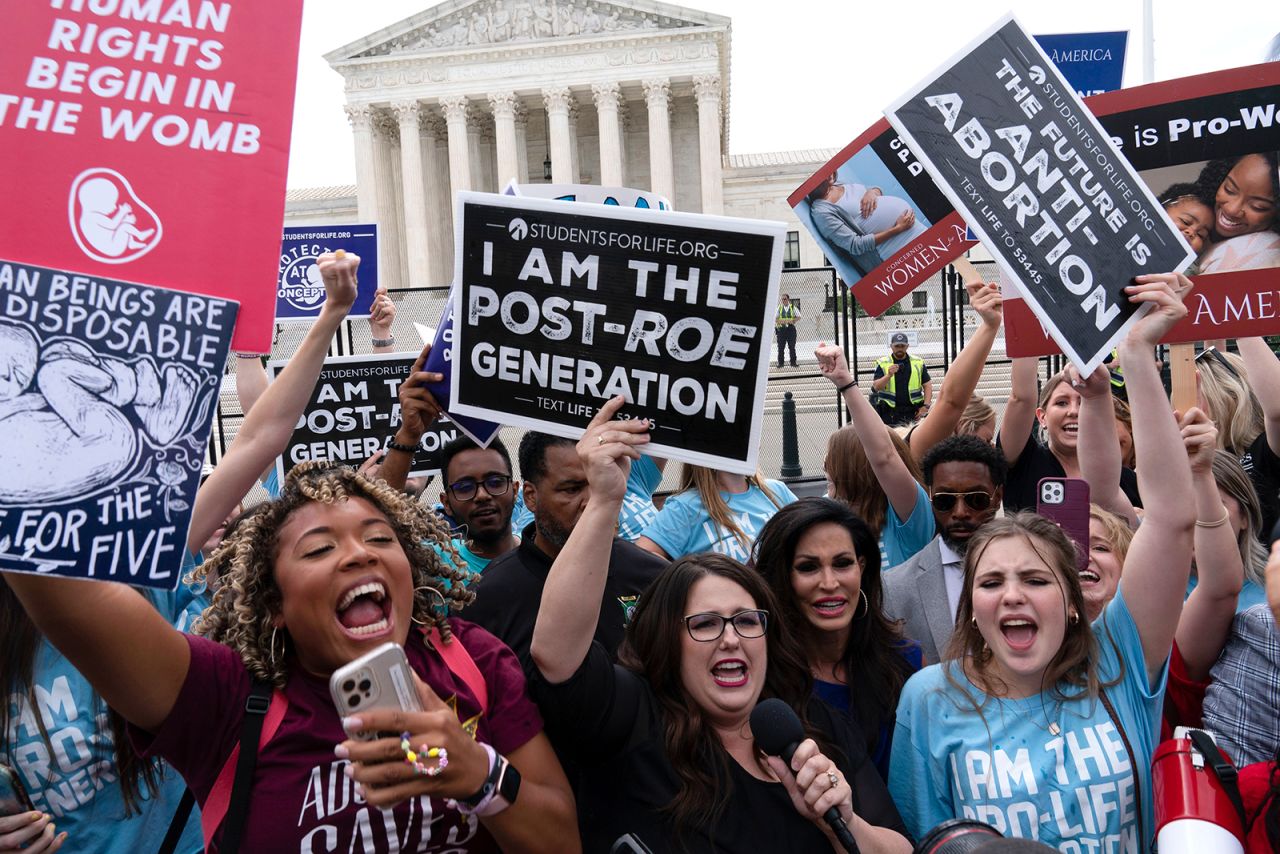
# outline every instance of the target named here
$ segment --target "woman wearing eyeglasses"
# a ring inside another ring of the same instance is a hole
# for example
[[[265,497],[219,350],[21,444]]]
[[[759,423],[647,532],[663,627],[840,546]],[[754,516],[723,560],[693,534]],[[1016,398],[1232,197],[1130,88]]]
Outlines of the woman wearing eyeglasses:
[[[919,467],[906,443],[885,424],[858,388],[840,346],[823,343],[815,352],[820,369],[842,395],[850,413],[851,423],[830,435],[824,467],[828,483],[828,496],[847,502],[869,526],[879,540],[880,566],[887,569],[903,563],[925,547],[934,538],[935,526],[928,495],[921,484]]]
[[[900,622],[888,620],[883,611],[879,552],[873,532],[845,503],[829,498],[809,497],[783,508],[766,524],[756,544],[754,566],[765,579],[779,604],[777,619],[792,629],[800,640],[814,683],[816,695],[838,710],[853,717],[864,736],[864,746],[880,774],[887,779],[891,738],[898,697],[905,680],[922,666],[921,646],[903,637]]]
[[[559,746],[582,762],[584,777],[579,789],[585,851],[800,852],[841,850],[820,816],[836,807],[863,852],[907,852],[911,848],[881,779],[868,759],[860,730],[811,697],[810,673],[786,620],[773,619],[780,606],[760,575],[726,556],[708,553],[682,558],[665,569],[641,598],[615,666],[592,637],[599,613],[582,605],[598,601],[604,586],[613,527],[625,489],[628,466],[648,439],[645,421],[611,421],[623,401],[616,399],[601,409],[577,447],[590,481],[590,501],[547,577],[532,643],[532,655],[539,672],[532,688]],[[787,768],[778,758],[766,758],[755,744],[748,720],[759,699],[778,697],[798,712],[807,735]]]

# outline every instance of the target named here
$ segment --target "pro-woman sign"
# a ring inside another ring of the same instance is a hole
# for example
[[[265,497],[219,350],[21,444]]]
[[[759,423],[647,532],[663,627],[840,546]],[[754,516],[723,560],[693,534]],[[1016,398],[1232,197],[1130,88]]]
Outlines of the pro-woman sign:
[[[9,192],[0,213],[3,255],[22,262],[235,299],[242,305],[233,347],[262,353],[270,350],[275,301],[271,287],[277,266],[296,72],[301,0],[25,0],[5,5],[5,40],[0,60],[0,182]]]

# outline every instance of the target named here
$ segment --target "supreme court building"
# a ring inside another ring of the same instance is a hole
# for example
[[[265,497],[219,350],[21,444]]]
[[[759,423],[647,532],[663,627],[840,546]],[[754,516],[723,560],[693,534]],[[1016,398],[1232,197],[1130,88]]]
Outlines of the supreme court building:
[[[729,157],[730,19],[649,0],[450,0],[329,53],[325,58],[345,79],[346,110],[355,144],[357,185],[289,190],[286,226],[376,222],[380,227],[380,283],[389,288],[449,285],[453,268],[453,193],[462,190],[500,192],[508,181],[593,184],[649,189],[668,198],[676,210],[788,221],[787,266],[821,266],[822,254],[787,206],[785,196],[837,152],[833,149]]]

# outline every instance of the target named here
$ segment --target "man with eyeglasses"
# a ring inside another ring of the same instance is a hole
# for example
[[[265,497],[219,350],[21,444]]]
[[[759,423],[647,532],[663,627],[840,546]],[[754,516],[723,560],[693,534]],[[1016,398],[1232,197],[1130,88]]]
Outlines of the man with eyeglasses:
[[[1002,452],[989,443],[973,435],[951,436],[932,448],[922,459],[924,479],[930,498],[938,534],[921,552],[883,575],[884,609],[889,619],[903,619],[906,636],[920,643],[926,662],[939,662],[950,640],[963,581],[963,566],[968,543],[977,530],[995,517],[1001,503],[1008,465]]]
[[[491,561],[515,549],[520,541],[513,533],[511,523],[515,497],[515,487],[509,453],[500,440],[496,439],[483,449],[468,437],[461,435],[443,446],[441,463],[444,488],[440,495],[440,501],[451,518],[456,522],[459,536],[453,540],[453,545],[473,572],[481,573],[486,570]]]
[[[579,520],[590,494],[586,473],[572,440],[531,431],[522,437],[517,456],[523,481],[523,500],[532,514],[532,521],[521,532],[519,546],[490,565],[481,579],[472,586],[476,598],[460,615],[493,633],[514,651],[528,674],[535,672],[530,652],[533,631],[548,571]],[[667,563],[615,534],[603,602],[583,603],[583,607],[600,609],[595,638],[614,657],[639,597]]]

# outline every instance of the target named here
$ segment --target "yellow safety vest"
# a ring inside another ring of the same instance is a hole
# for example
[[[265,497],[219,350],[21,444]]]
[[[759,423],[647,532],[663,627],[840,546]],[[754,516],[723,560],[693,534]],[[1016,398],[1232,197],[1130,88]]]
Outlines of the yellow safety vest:
[[[876,364],[890,378],[883,390],[873,392],[873,402],[882,404],[892,408],[896,406],[896,382],[901,373],[889,375],[889,367],[895,362],[890,355],[879,359]],[[924,368],[924,361],[917,357],[908,355],[910,370],[908,389],[909,400],[915,407],[924,404],[924,398],[922,376]]]

